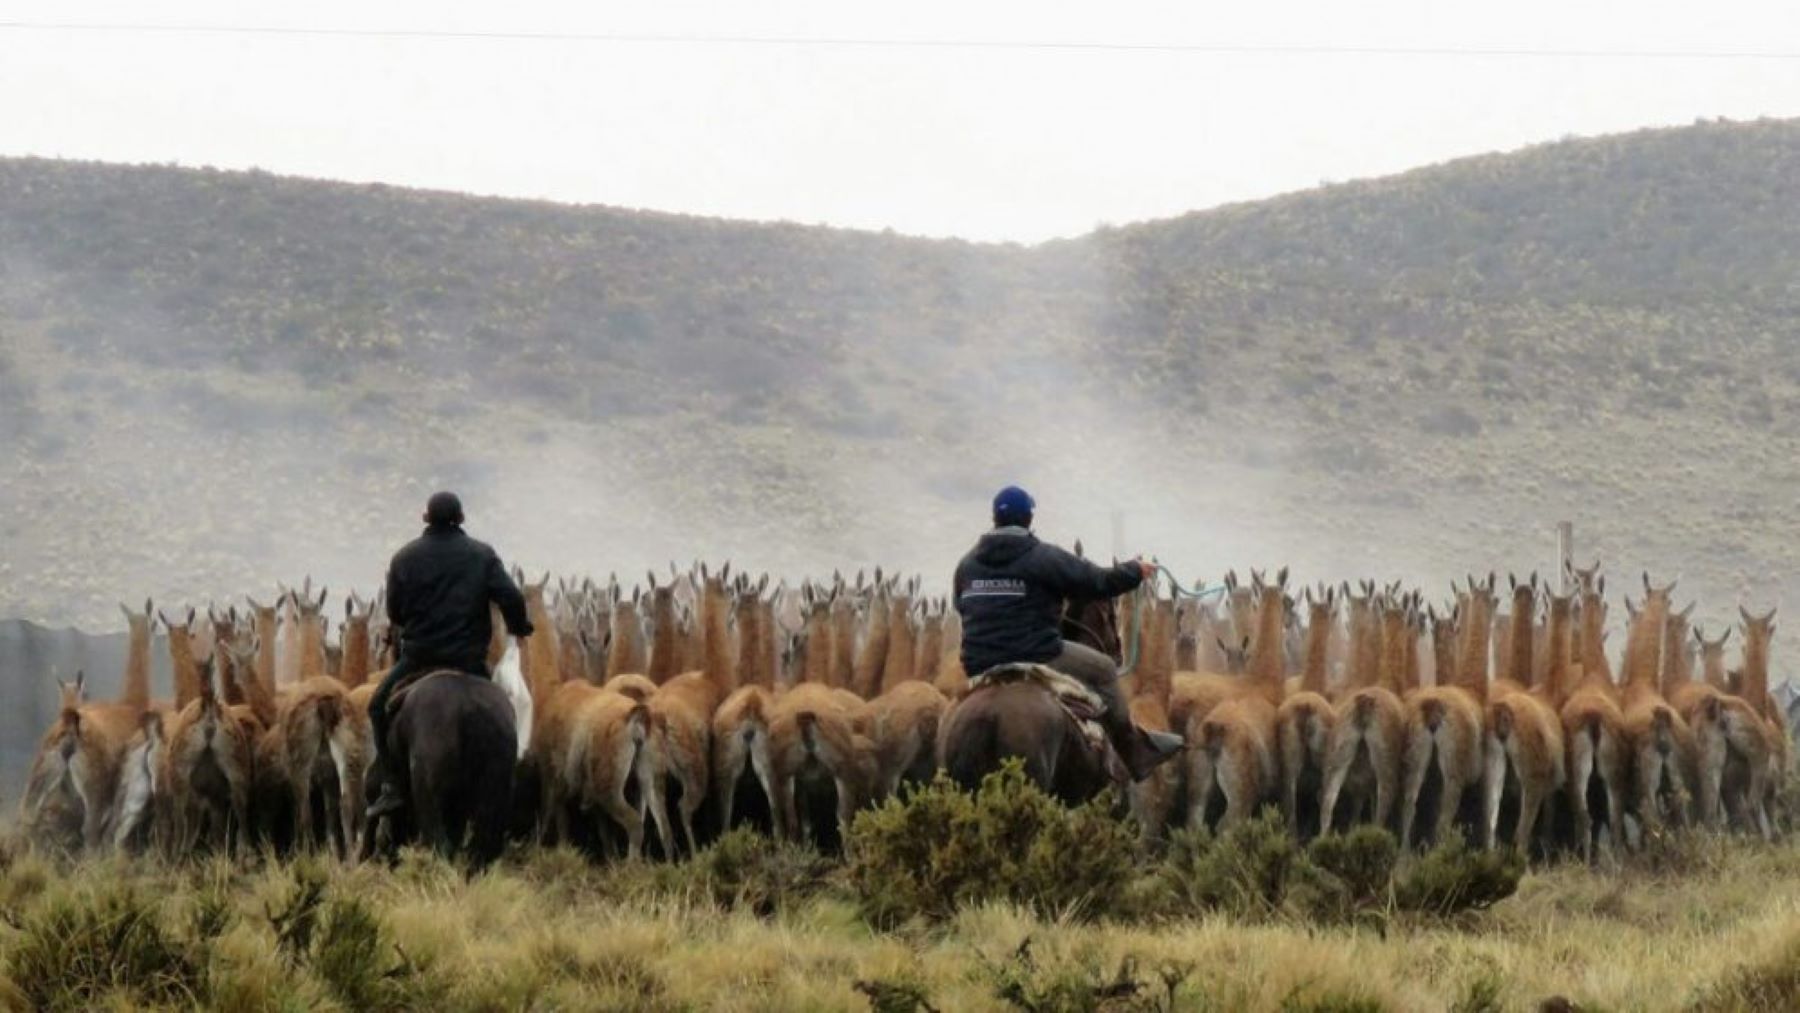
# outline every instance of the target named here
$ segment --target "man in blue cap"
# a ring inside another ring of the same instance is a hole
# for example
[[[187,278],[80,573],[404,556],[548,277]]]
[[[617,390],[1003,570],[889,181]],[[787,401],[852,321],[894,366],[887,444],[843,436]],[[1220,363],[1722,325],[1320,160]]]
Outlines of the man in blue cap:
[[[1144,780],[1156,766],[1175,755],[1184,744],[1180,736],[1141,729],[1135,725],[1120,687],[1118,669],[1110,657],[1089,647],[1061,639],[1060,618],[1066,598],[1108,599],[1131,591],[1154,573],[1151,564],[1132,559],[1106,569],[1040,540],[1030,530],[1036,503],[1023,489],[1010,485],[995,496],[992,512],[994,526],[959,563],[954,577],[954,595],[963,626],[961,654],[965,670],[973,676],[1005,663],[1037,662],[1076,678],[1094,690],[1106,704],[1102,723],[1119,757],[1135,780]]]

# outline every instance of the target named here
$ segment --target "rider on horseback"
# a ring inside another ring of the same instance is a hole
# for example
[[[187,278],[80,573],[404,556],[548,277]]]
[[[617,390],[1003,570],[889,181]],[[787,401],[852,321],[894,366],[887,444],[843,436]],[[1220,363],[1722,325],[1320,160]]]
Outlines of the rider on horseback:
[[[954,581],[955,601],[963,622],[962,659],[966,671],[974,675],[1004,664],[1022,662],[1039,663],[1077,679],[1099,694],[1106,708],[1101,721],[1115,750],[1135,781],[1181,750],[1184,741],[1177,735],[1144,730],[1133,724],[1114,660],[1095,649],[1061,639],[1059,619],[1065,598],[1105,599],[1132,591],[1155,572],[1151,565],[1140,560],[1125,561],[1110,568],[1101,568],[1056,546],[1039,541],[1030,530],[1035,502],[1023,489],[1008,486],[993,501],[993,526],[957,566]]]
[[[402,683],[424,673],[445,669],[488,677],[486,659],[492,634],[489,603],[498,606],[509,634],[524,638],[533,632],[522,594],[491,547],[466,535],[461,526],[465,517],[457,495],[441,491],[430,498],[423,519],[428,526],[423,534],[394,554],[386,580],[386,606],[390,620],[401,633],[399,660],[383,679],[370,701],[370,717],[376,752],[375,763],[384,792],[369,806],[370,819],[400,811],[405,805],[406,778],[387,768],[389,700]]]

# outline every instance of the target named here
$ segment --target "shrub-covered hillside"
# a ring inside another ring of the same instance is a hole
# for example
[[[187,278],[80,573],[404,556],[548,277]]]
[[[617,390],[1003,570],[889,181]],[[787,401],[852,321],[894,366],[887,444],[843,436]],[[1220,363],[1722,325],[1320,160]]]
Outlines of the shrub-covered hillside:
[[[456,485],[471,494],[473,526],[528,566],[628,571],[672,557],[733,557],[786,573],[879,562],[941,574],[982,519],[984,495],[1007,480],[1035,484],[1051,534],[1105,540],[1111,510],[1124,512],[1128,539],[1200,578],[1232,564],[1292,562],[1307,576],[1440,577],[1471,568],[1542,566],[1553,520],[1575,519],[1583,545],[1622,566],[1681,573],[1717,616],[1742,592],[1770,602],[1800,557],[1786,533],[1800,520],[1800,367],[1793,354],[1800,287],[1800,122],[1721,123],[1546,145],[1026,248],[503,200],[188,169],[0,159],[0,615],[110,625],[115,597],[225,595],[312,573],[369,587],[431,486]]]

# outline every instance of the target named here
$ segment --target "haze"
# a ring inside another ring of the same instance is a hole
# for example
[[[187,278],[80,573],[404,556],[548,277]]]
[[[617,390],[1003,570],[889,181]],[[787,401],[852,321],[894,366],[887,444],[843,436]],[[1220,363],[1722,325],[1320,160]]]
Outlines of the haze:
[[[1534,0],[1480,7],[1423,2],[1348,5],[1310,0],[1240,5],[1092,4],[1060,11],[1021,2],[854,5],[841,3],[596,5],[323,2],[274,10],[221,2],[58,2],[0,3],[0,152],[131,162],[171,162],[744,218],[790,220],[939,236],[1034,241],[1478,153],[1558,138],[1710,118],[1800,115],[1800,8],[1774,3],[1590,5]],[[470,37],[143,30],[147,25],[475,34]],[[958,43],[944,46],[753,43],[745,38]],[[1188,47],[1196,49],[1021,47],[1029,43]],[[20,27],[49,24],[139,25],[102,31]]]

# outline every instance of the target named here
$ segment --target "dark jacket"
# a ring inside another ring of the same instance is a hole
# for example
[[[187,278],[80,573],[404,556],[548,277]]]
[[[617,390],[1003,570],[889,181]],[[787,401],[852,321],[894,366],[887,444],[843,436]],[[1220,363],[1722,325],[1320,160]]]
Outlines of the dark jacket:
[[[963,626],[961,655],[966,672],[972,677],[997,665],[1012,662],[1048,662],[1061,652],[1060,619],[1065,598],[1101,599],[1114,597],[1137,588],[1143,579],[1135,563],[1125,562],[1110,568],[1100,567],[1051,544],[1043,543],[1023,528],[998,528],[984,535],[956,568],[953,591]]]
[[[508,631],[516,637],[533,633],[522,593],[505,570],[493,549],[452,525],[433,525],[393,556],[386,580],[386,599],[389,618],[401,631],[401,653],[411,661],[437,663],[459,668],[485,662],[492,633],[489,604],[498,605]]]

